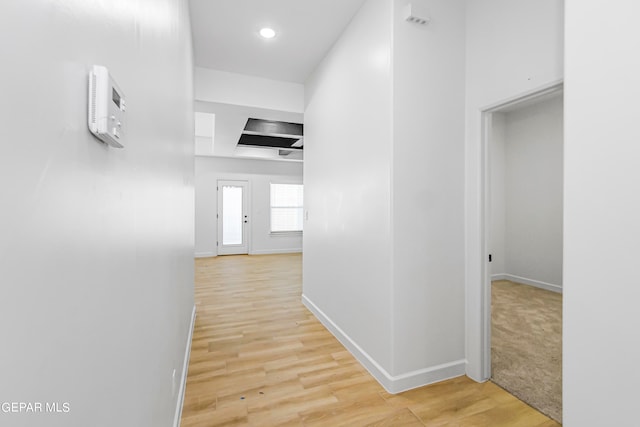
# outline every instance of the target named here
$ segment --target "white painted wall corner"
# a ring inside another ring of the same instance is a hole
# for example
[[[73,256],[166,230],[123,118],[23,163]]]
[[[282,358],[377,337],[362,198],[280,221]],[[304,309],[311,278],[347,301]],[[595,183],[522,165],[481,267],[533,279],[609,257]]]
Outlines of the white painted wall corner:
[[[355,342],[320,309],[308,298],[304,294],[301,301],[314,315],[345,347],[389,393],[396,394],[411,389],[446,380],[452,378],[464,375],[466,367],[466,360],[459,360],[439,365],[394,376],[389,373],[381,366],[365,351]]]
[[[518,283],[523,284],[558,293],[562,293],[563,289],[560,285],[548,283],[532,279],[527,278],[505,273],[495,274],[491,275],[491,280],[507,280]]]
[[[213,252],[196,252],[194,255],[195,258],[201,258],[216,257],[217,255],[217,253]]]

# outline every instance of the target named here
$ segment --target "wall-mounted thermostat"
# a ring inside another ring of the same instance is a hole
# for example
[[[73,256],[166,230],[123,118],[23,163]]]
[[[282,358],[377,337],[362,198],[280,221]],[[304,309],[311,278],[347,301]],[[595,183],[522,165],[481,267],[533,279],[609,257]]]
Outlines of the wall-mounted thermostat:
[[[94,65],[91,70],[89,76],[89,88],[88,125],[91,132],[97,137],[111,146],[119,148],[123,148],[125,115],[126,107],[125,98],[123,93],[110,75],[108,69],[102,66]]]

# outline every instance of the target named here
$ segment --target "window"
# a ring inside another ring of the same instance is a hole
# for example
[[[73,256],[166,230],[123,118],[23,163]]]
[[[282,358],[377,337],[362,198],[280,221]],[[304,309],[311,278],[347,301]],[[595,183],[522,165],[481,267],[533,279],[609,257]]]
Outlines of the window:
[[[272,184],[270,186],[271,232],[279,232],[302,231],[303,227],[303,185],[283,184]]]

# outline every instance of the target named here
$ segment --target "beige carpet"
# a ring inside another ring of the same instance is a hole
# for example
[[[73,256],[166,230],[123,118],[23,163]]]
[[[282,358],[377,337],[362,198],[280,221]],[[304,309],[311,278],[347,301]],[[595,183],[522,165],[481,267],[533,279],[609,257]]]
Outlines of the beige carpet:
[[[494,281],[492,287],[492,370],[494,382],[528,404],[557,421],[562,423],[562,294],[552,292],[507,281]]]

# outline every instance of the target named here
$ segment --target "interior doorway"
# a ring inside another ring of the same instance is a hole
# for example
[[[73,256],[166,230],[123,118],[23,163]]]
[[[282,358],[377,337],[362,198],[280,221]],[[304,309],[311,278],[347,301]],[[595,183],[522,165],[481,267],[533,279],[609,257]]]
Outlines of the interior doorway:
[[[484,242],[486,266],[483,281],[483,294],[485,371],[486,376],[519,398],[557,421],[561,421],[562,271],[563,144],[562,137],[563,107],[562,84],[555,84],[541,90],[505,101],[483,111],[484,191]]]
[[[248,206],[249,194],[249,185],[247,181],[219,180],[217,184],[218,211],[217,212],[218,236],[217,245],[218,255],[248,254],[248,250],[249,210]]]

